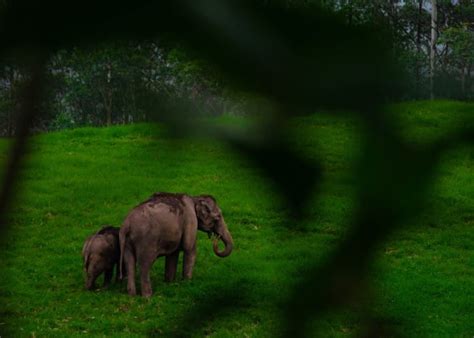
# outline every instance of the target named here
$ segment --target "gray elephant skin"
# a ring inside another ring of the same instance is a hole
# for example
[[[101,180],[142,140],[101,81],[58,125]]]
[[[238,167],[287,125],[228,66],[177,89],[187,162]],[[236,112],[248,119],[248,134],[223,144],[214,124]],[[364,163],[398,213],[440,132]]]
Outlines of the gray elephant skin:
[[[104,286],[108,285],[112,279],[114,267],[116,266],[116,273],[118,278],[119,269],[118,265],[120,258],[120,250],[119,235],[120,227],[105,226],[93,235],[87,238],[84,244],[82,252],[83,260],[83,267],[86,275],[85,282],[86,289],[91,290],[95,287],[95,280],[104,272]]]
[[[120,265],[125,268],[128,275],[127,290],[130,295],[136,295],[135,272],[136,264],[140,265],[141,295],[149,298],[152,294],[152,290],[149,273],[153,263],[159,256],[165,256],[165,281],[169,282],[175,279],[180,250],[184,252],[183,267],[183,278],[191,279],[196,257],[196,249],[197,229],[216,236],[213,245],[214,253],[220,257],[227,257],[233,249],[233,240],[222,215],[221,210],[213,197],[209,195],[191,196],[184,194],[162,193],[155,193],[150,198],[133,209],[126,218],[120,230],[120,246],[121,250]],[[221,252],[218,247],[219,238],[224,243],[225,247]]]

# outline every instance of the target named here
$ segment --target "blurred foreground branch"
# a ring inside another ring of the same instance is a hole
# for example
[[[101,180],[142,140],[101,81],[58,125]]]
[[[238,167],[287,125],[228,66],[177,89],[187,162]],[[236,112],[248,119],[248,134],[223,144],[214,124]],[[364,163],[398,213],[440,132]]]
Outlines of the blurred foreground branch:
[[[25,0],[7,2],[0,30],[1,49],[10,51],[24,45],[41,46],[49,53],[78,44],[92,44],[109,39],[128,38],[140,39],[168,33],[177,41],[183,41],[202,57],[219,67],[236,87],[255,92],[272,100],[280,113],[270,117],[267,124],[276,128],[265,134],[246,137],[221,129],[213,130],[211,136],[227,143],[254,163],[267,176],[286,199],[292,215],[302,216],[302,201],[308,200],[320,177],[321,163],[314,163],[300,156],[283,137],[287,118],[295,114],[312,113],[319,108],[329,108],[335,113],[341,109],[350,110],[364,121],[366,132],[362,156],[356,176],[358,184],[358,208],[347,237],[322,264],[311,267],[286,303],[284,336],[303,337],[309,324],[331,308],[350,306],[361,299],[360,295],[366,292],[367,272],[376,248],[408,218],[421,211],[441,154],[461,144],[474,142],[472,129],[446,138],[443,142],[421,149],[405,144],[382,113],[383,102],[396,93],[400,83],[399,71],[390,52],[390,40],[382,29],[374,32],[373,27],[348,25],[337,16],[312,5],[298,7],[282,2],[270,4],[265,1],[229,1],[207,0],[197,5],[194,1],[117,2],[105,1],[93,6],[91,1],[76,4],[75,11],[58,1],[35,2]],[[0,196],[1,226],[5,230],[5,217],[26,145],[29,126],[38,109],[40,97],[42,60],[31,63],[32,73],[24,92],[18,123],[18,135],[13,145]],[[209,318],[209,310],[222,307],[222,299],[235,300],[235,304],[225,304],[225,315],[246,307],[245,298],[250,291],[235,295],[234,288],[225,285],[215,291],[217,298],[199,298],[181,318],[191,318],[201,326],[223,314],[217,313]],[[179,106],[165,108],[158,103],[156,110],[165,117],[164,121],[184,134],[195,135],[196,126],[184,124]]]
[[[18,177],[21,170],[23,157],[27,150],[27,141],[31,125],[35,116],[39,115],[39,110],[41,99],[43,71],[43,67],[46,59],[45,55],[41,54],[37,51],[33,51],[33,57],[29,63],[29,76],[21,91],[21,99],[20,104],[16,113],[16,136],[10,148],[0,192],[0,235],[4,235],[7,228],[7,219],[8,211],[15,196],[15,188],[17,185]]]

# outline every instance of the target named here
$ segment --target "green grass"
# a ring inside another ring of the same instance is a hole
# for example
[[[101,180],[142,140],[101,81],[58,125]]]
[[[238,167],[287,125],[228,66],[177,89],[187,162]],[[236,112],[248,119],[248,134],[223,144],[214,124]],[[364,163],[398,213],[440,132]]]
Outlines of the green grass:
[[[0,288],[0,336],[127,336],[166,335],[172,332],[183,332],[182,316],[200,301],[215,297],[218,285],[228,285],[239,302],[237,310],[197,329],[194,336],[231,337],[257,337],[274,336],[280,327],[281,305],[298,276],[298,270],[312,262],[322,260],[343,236],[354,210],[355,185],[352,170],[359,152],[360,126],[354,119],[316,115],[292,120],[292,141],[299,151],[309,157],[322,159],[324,180],[319,197],[314,200],[307,232],[282,227],[285,207],[274,190],[252,165],[225,146],[214,141],[172,139],[161,127],[145,124],[104,128],[85,128],[35,136],[31,141],[31,150],[24,169],[19,193],[10,216],[12,227],[2,249]],[[377,297],[370,306],[376,314],[391,319],[399,332],[409,337],[472,337],[474,333],[474,210],[473,149],[465,147],[445,154],[436,182],[428,199],[428,208],[393,236],[379,251],[370,277]],[[150,300],[127,297],[125,284],[93,292],[85,291],[83,285],[81,250],[84,239],[104,224],[120,225],[129,210],[155,191],[186,192],[190,194],[210,193],[217,198],[235,241],[235,250],[229,258],[220,259],[212,253],[211,244],[204,233],[199,233],[197,261],[192,282],[163,283],[163,259],[157,260],[151,272],[155,295]],[[407,141],[419,143],[430,142],[456,127],[461,119],[474,113],[474,105],[444,101],[407,103],[391,106],[390,111]],[[325,316],[317,325],[322,336],[348,336],[357,333],[361,315],[346,310]],[[242,118],[226,118],[214,123],[243,125],[249,122]],[[0,144],[2,160],[8,145],[5,141]]]

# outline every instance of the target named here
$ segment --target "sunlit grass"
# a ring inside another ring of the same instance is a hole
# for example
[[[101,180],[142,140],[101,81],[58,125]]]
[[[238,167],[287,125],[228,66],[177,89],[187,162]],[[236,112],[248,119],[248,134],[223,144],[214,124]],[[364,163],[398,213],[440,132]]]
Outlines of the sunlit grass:
[[[100,336],[124,336],[165,335],[182,330],[181,315],[194,304],[213,295],[219,285],[231,285],[242,299],[239,310],[198,329],[196,336],[232,337],[237,336],[274,336],[280,325],[281,305],[302,267],[322,259],[344,235],[354,208],[354,179],[351,173],[359,152],[359,125],[356,120],[325,115],[293,119],[292,141],[302,154],[322,160],[324,178],[320,196],[311,203],[312,220],[305,223],[306,232],[282,226],[285,207],[273,189],[246,160],[240,158],[225,146],[214,141],[172,139],[162,127],[144,124],[106,128],[86,128],[40,135],[33,137],[16,205],[9,217],[12,225],[2,253],[0,336],[66,336],[86,334]],[[400,332],[408,336],[468,336],[474,333],[474,255],[474,222],[473,149],[463,148],[446,154],[432,193],[428,198],[429,208],[400,231],[380,250],[371,276],[378,298],[373,306],[374,311],[385,318],[391,318]],[[163,283],[163,258],[153,266],[152,279],[155,295],[149,300],[128,297],[124,285],[114,285],[108,290],[84,291],[80,251],[85,238],[104,224],[120,225],[128,211],[155,191],[186,192],[190,194],[209,193],[217,198],[235,241],[235,250],[229,258],[221,259],[215,256],[206,235],[201,232],[198,239],[198,257],[192,282]],[[389,111],[399,121],[400,131],[409,142],[427,142],[452,129],[462,118],[474,113],[474,105],[454,102],[414,102],[391,106]],[[345,312],[326,317],[318,324],[326,336],[346,336],[357,332],[359,314]],[[245,124],[244,118],[232,117],[216,123]]]

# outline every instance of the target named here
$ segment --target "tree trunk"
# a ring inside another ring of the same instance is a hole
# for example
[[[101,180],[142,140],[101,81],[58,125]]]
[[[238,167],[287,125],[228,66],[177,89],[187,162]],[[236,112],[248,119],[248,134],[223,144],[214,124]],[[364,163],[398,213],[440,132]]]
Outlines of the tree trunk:
[[[423,9],[423,4],[424,0],[419,0],[418,3],[418,14],[417,21],[416,44],[417,55],[416,64],[416,94],[417,98],[420,98],[422,92],[421,87],[421,70],[420,57],[422,52],[421,45],[421,25]]]
[[[106,101],[105,107],[106,111],[106,121],[108,127],[112,124],[112,97],[111,80],[111,76],[112,68],[110,63],[108,63],[107,66],[107,70]]]
[[[430,50],[431,48],[430,57],[430,97],[432,101],[434,98],[434,82],[435,73],[436,51],[436,47],[438,35],[437,32],[437,20],[438,22],[437,13],[437,0],[432,0],[431,24],[431,43]]]
[[[106,106],[106,122],[107,126],[110,126],[112,123],[112,114],[111,105],[110,103],[111,99],[110,90],[108,90],[107,97],[108,102]]]
[[[472,98],[472,83],[471,79],[472,63],[468,63],[468,65],[466,71],[465,88],[466,86],[466,94],[465,98],[468,99],[468,98]]]
[[[347,4],[349,7],[349,11],[348,24],[351,25],[352,25],[353,21],[353,6],[351,1],[349,0],[347,3]]]
[[[465,73],[466,68],[465,65],[462,65],[461,68],[461,91],[462,99],[466,99],[466,71]]]
[[[9,91],[9,97],[11,105],[11,106],[6,108],[8,109],[6,119],[7,117],[6,126],[6,134],[7,138],[12,136],[12,131],[11,129],[12,123],[11,119],[12,115],[12,111],[14,108],[14,103],[13,105],[14,100],[13,87],[13,80],[14,82],[13,76],[14,78],[13,70],[14,69],[10,68],[8,73]]]

